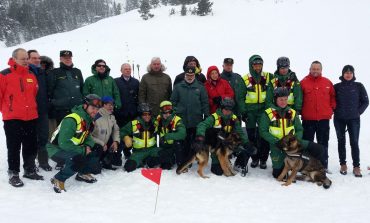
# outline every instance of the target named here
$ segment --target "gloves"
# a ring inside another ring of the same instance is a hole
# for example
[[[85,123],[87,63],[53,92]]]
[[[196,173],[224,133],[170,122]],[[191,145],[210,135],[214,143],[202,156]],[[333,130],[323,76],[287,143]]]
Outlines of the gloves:
[[[205,137],[200,135],[198,136],[196,136],[194,143],[192,145],[192,149],[196,152],[202,151],[204,146]]]
[[[221,96],[217,96],[217,97],[212,98],[214,104],[219,106],[221,104],[222,98]]]
[[[131,148],[132,146],[132,138],[129,136],[125,136],[124,139],[124,141],[126,148]]]
[[[251,143],[249,142],[245,144],[244,143],[243,147],[247,154],[251,156],[254,155],[258,154],[257,153],[257,148]]]
[[[201,135],[198,135],[197,137],[196,135],[195,142],[200,143],[204,143],[205,139],[205,137]]]
[[[242,115],[241,120],[246,123],[248,122],[248,115],[246,113]]]

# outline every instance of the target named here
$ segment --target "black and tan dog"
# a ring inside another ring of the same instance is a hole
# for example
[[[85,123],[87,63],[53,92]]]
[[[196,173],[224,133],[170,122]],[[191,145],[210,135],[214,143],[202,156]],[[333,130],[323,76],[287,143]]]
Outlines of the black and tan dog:
[[[193,151],[191,157],[177,168],[176,173],[180,174],[188,171],[189,166],[196,160],[198,163],[198,168],[197,173],[203,178],[208,178],[208,176],[205,176],[203,170],[207,166],[209,158],[210,152],[215,152],[218,158],[221,167],[225,176],[234,176],[235,174],[232,169],[231,164],[229,160],[229,157],[234,151],[241,143],[241,137],[236,133],[231,133],[227,135],[220,133],[215,137],[210,134],[206,134],[206,143],[202,145],[197,144],[193,144],[192,149]]]
[[[323,166],[319,160],[311,156],[307,157],[303,156],[302,148],[292,131],[280,140],[278,144],[278,148],[282,149],[286,153],[286,157],[284,160],[284,168],[280,175],[278,176],[277,180],[281,182],[290,170],[291,172],[285,183],[281,185],[287,186],[291,184],[296,178],[298,172],[302,172],[302,177],[296,179],[303,180],[311,182],[316,182],[319,186],[323,185],[326,190],[330,187],[332,182],[327,178],[324,166]]]

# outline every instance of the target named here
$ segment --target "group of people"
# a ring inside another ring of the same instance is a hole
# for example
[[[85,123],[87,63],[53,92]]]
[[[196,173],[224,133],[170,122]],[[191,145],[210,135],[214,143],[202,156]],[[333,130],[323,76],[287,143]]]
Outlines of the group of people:
[[[193,153],[194,145],[203,146],[209,138],[216,138],[219,133],[229,134],[233,131],[240,136],[242,143],[235,152],[234,168],[244,176],[248,171],[248,162],[251,157],[250,167],[266,169],[269,154],[272,162],[273,176],[278,177],[283,169],[285,153],[276,147],[279,140],[293,130],[305,150],[318,159],[328,168],[329,121],[334,113],[334,124],[337,135],[341,174],[347,174],[345,132],[349,133],[353,164],[353,172],[356,177],[361,177],[359,149],[360,116],[366,109],[369,103],[364,85],[356,81],[354,68],[350,65],[344,65],[339,83],[333,85],[330,80],[322,76],[322,64],[318,61],[312,62],[307,76],[301,82],[290,68],[289,57],[280,57],[277,61],[277,69],[273,74],[263,70],[264,59],[256,54],[249,58],[249,71],[244,77],[233,71],[234,59],[224,58],[222,72],[215,66],[210,66],[204,76],[198,59],[193,56],[186,56],[183,66],[183,72],[177,75],[173,86],[170,76],[164,72],[166,68],[158,57],[153,57],[147,68],[147,72],[140,81],[131,76],[131,65],[126,63],[121,65],[121,76],[114,79],[110,75],[110,68],[103,59],[97,59],[91,67],[92,74],[85,81],[80,70],[74,67],[71,50],[60,50],[60,67],[55,69],[52,60],[45,56],[40,57],[38,51],[19,48],[14,51],[8,63],[10,67],[0,72],[0,109],[2,113],[8,151],[8,167],[9,183],[16,188],[24,185],[20,177],[20,153],[22,149],[24,177],[34,180],[44,180],[38,170],[52,171],[48,158],[55,161],[58,172],[51,180],[56,193],[65,192],[64,181],[76,174],[76,180],[91,183],[97,182],[93,174],[99,174],[103,168],[113,170],[121,165],[128,172],[144,166],[170,169],[187,161]],[[211,172],[221,176],[223,172],[215,154],[211,154]],[[242,128],[242,122],[246,123],[246,132]],[[313,143],[315,135],[317,143]]]

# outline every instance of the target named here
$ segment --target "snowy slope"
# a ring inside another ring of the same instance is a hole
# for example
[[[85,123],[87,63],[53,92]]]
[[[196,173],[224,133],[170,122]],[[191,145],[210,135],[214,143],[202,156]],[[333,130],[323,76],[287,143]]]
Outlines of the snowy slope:
[[[235,61],[235,71],[243,74],[248,72],[248,59],[254,53],[260,54],[265,60],[265,70],[272,72],[276,69],[276,59],[280,56],[288,56],[291,60],[291,67],[301,80],[307,73],[312,60],[320,60],[324,67],[323,74],[336,83],[344,65],[351,64],[355,67],[357,80],[369,87],[370,79],[367,75],[370,29],[368,10],[370,2],[365,0],[231,0],[214,0],[214,16],[203,17],[191,16],[168,16],[171,7],[161,7],[153,11],[155,17],[148,21],[141,20],[136,11],[103,20],[70,32],[51,35],[11,48],[0,48],[0,68],[7,68],[7,60],[15,48],[37,49],[43,55],[51,56],[57,63],[60,49],[72,49],[75,66],[81,69],[86,79],[90,74],[90,67],[96,59],[103,58],[111,68],[112,77],[118,77],[120,65],[125,62],[140,64],[140,75],[144,74],[146,66],[153,56],[160,56],[168,68],[167,73],[173,77],[182,71],[182,65],[186,55],[194,55],[199,59],[204,71],[211,65],[221,66],[224,57],[233,57]],[[365,167],[370,164],[369,139],[370,128],[366,125],[370,120],[370,116],[366,113],[362,118],[362,124],[360,144],[363,179],[356,179],[350,174],[343,176],[338,173],[339,167],[336,138],[333,125],[331,131],[329,167],[334,173],[328,176],[334,181],[331,189],[325,190],[312,184],[299,182],[287,188],[281,186],[271,176],[271,163],[267,170],[251,169],[245,178],[238,176],[228,178],[214,176],[207,172],[212,178],[204,180],[198,177],[193,167],[189,173],[178,176],[172,171],[164,171],[160,188],[157,213],[153,215],[155,199],[157,188],[155,184],[142,177],[139,170],[129,174],[122,170],[106,172],[98,176],[98,183],[90,185],[77,182],[72,178],[66,182],[67,193],[55,195],[48,180],[57,172],[47,173],[41,172],[45,177],[45,182],[34,182],[24,179],[25,186],[19,189],[8,186],[5,137],[2,127],[0,131],[0,141],[3,147],[0,151],[0,210],[1,222],[63,222],[241,222],[368,222],[370,201],[370,176]],[[348,164],[351,164],[350,150],[348,149]]]

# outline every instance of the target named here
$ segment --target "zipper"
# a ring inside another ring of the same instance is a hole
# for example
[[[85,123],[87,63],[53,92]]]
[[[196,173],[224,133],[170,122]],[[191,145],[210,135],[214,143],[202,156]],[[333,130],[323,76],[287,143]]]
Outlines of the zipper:
[[[12,107],[13,103],[13,95],[10,95],[9,98],[10,102],[9,111],[13,112],[11,111],[13,111]]]
[[[283,134],[283,138],[285,135],[285,118],[284,117],[280,120],[282,120],[282,124]]]
[[[24,92],[24,87],[23,80],[24,79],[20,78],[20,84],[21,92]]]
[[[145,148],[147,148],[147,132],[145,129],[144,134],[144,138]]]

